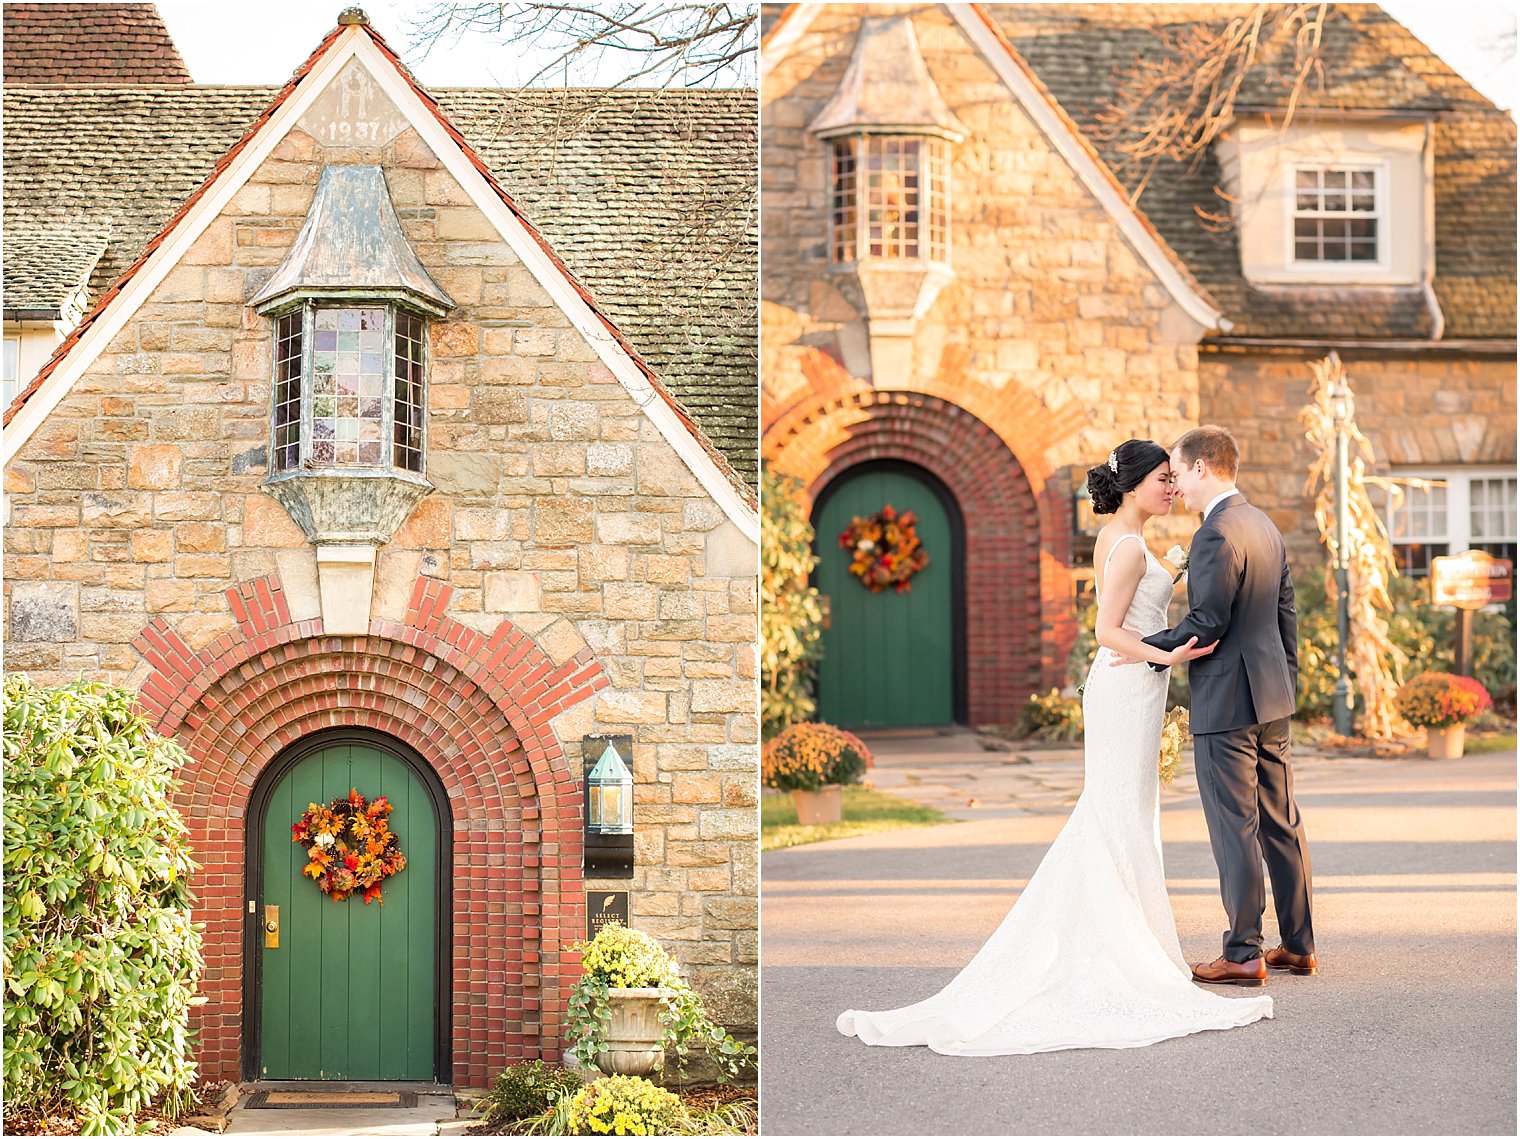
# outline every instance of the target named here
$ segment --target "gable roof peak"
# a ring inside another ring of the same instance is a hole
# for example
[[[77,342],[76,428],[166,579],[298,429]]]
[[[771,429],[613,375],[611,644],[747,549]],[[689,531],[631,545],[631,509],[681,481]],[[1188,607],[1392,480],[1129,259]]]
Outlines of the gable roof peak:
[[[361,7],[351,6],[340,12],[337,21],[339,26],[361,25],[367,27],[371,25],[368,15]]]

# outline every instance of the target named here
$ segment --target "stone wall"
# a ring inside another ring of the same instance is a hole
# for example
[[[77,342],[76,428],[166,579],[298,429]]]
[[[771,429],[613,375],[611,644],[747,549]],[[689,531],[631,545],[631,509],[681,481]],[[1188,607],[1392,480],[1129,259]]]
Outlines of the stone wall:
[[[1037,678],[1017,667],[1008,695],[1015,705],[1036,686],[1060,683],[1072,634],[1074,583],[1069,564],[1073,490],[1114,445],[1132,436],[1169,440],[1199,421],[1197,326],[1174,301],[1091,194],[941,7],[914,8],[915,31],[929,74],[970,137],[952,147],[951,263],[955,276],[916,324],[911,371],[898,386],[960,408],[990,429],[1006,446],[1007,477],[1029,487],[1016,519],[970,519],[971,524],[1016,531],[1032,526],[1039,555],[1039,598],[1021,631],[1040,639]],[[786,57],[768,74],[762,93],[762,220],[763,454],[772,465],[814,484],[857,429],[859,403],[883,382],[869,378],[868,331],[845,275],[828,262],[829,151],[804,129],[833,95],[845,72],[865,5],[820,9]],[[1153,528],[1158,551],[1191,530],[1180,517]],[[819,426],[808,447],[792,450],[803,422]]]
[[[444,585],[448,619],[488,639],[505,618],[556,666],[594,660],[609,681],[591,700],[544,711],[563,750],[578,765],[582,737],[631,733],[636,791],[636,878],[586,884],[631,889],[633,921],[671,948],[726,1022],[756,1025],[757,881],[756,553],[434,155],[408,130],[383,150],[323,149],[298,129],[285,138],[5,469],[10,516],[6,534],[7,664],[49,684],[82,675],[139,687],[154,671],[133,644],[151,621],[173,631],[192,655],[242,634],[231,600],[239,587],[263,578],[279,583],[293,627],[320,618],[314,550],[280,505],[262,491],[270,426],[271,322],[245,306],[283,258],[304,220],[323,163],[380,163],[409,241],[458,309],[431,327],[427,475],[435,486],[379,555],[371,629],[406,626],[420,582]]]
[[[1373,447],[1378,473],[1416,466],[1452,467],[1516,463],[1516,368],[1514,358],[1473,355],[1456,350],[1444,353],[1341,350],[1340,354],[1356,400],[1356,423]],[[1314,458],[1297,416],[1308,401],[1312,362],[1326,353],[1299,349],[1210,350],[1200,360],[1200,419],[1230,427],[1243,449],[1240,485],[1247,497],[1267,511],[1282,532],[1296,567],[1323,559],[1310,495],[1305,495],[1306,474]]]

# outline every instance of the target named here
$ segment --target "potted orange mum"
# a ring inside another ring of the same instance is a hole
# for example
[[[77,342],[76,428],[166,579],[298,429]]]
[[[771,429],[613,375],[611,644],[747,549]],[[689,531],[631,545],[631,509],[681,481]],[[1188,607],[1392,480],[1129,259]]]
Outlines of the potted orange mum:
[[[832,725],[817,723],[798,723],[790,726],[766,743],[762,753],[762,778],[767,787],[791,792],[801,825],[819,825],[840,821],[842,785],[857,782],[874,763],[865,744],[852,734]]]
[[[1428,755],[1434,759],[1460,758],[1463,753],[1466,722],[1475,718],[1493,704],[1487,690],[1476,679],[1445,673],[1427,672],[1417,676],[1403,685],[1396,694],[1395,705],[1399,712],[1410,724],[1426,727]]]

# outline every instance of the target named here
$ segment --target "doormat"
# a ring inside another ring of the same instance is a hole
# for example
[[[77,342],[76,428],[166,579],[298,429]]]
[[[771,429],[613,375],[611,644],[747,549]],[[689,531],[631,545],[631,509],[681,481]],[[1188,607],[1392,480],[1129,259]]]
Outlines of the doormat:
[[[417,1104],[417,1093],[412,1091],[389,1092],[283,1091],[260,1091],[251,1096],[244,1106],[245,1110],[272,1109],[311,1110],[318,1109],[404,1108],[415,1108]]]

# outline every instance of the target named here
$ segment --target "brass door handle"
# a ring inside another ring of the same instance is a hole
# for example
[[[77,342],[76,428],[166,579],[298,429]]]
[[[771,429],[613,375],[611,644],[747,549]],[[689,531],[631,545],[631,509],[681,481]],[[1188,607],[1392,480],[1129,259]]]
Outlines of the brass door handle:
[[[270,920],[266,922],[265,927],[266,931],[270,933],[278,933],[278,921]]]
[[[279,907],[274,905],[265,905],[265,948],[279,948]]]

